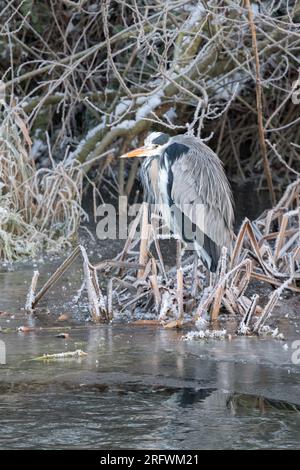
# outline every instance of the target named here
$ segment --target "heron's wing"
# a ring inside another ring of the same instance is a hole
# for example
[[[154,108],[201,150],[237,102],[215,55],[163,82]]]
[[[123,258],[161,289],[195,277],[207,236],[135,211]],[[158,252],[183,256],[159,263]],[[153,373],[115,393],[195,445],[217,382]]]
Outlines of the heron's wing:
[[[207,253],[211,259],[212,264],[217,264],[221,249],[223,245],[229,246],[231,238],[231,233],[233,221],[233,214],[231,192],[221,162],[211,149],[200,141],[193,141],[193,146],[188,146],[189,150],[183,155],[173,160],[168,169],[171,174],[172,185],[169,189],[169,196],[176,209],[177,207],[188,221],[196,226],[197,236],[197,240]],[[168,156],[168,146],[165,151]],[[178,221],[178,212],[176,218]]]

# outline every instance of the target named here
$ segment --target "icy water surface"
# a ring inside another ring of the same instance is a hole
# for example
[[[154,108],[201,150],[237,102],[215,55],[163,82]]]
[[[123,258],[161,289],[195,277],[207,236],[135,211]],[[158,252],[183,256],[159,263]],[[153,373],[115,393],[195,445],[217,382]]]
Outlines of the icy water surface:
[[[262,340],[255,338],[235,338],[230,341],[187,342],[182,340],[182,333],[155,327],[123,324],[112,326],[58,327],[23,333],[8,332],[1,335],[7,346],[7,364],[0,366],[0,412],[1,426],[0,449],[19,448],[86,448],[109,449],[142,448],[147,449],[300,448],[300,375],[299,367],[291,362],[291,341]],[[41,361],[31,360],[42,355],[80,349],[89,354],[81,358]],[[69,339],[57,338],[58,331],[68,332]],[[11,327],[20,324],[21,319],[10,321]]]

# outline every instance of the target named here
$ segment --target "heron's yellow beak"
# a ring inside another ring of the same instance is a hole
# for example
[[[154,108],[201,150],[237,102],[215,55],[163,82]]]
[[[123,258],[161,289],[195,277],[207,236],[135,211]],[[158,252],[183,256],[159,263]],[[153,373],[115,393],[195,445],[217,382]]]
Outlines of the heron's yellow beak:
[[[139,157],[143,157],[152,156],[153,154],[153,148],[141,147],[140,148],[133,150],[119,157],[122,158],[128,158]]]

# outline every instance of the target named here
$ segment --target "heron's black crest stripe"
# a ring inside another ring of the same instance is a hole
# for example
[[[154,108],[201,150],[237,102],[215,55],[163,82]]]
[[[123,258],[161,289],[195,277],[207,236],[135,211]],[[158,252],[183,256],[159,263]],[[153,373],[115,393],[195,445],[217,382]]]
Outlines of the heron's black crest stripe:
[[[168,174],[167,190],[168,198],[168,203],[170,207],[172,206],[174,202],[173,203],[172,195],[173,177],[173,173],[171,167],[169,167]]]
[[[167,147],[161,157],[160,162],[161,167],[167,171],[168,177],[167,190],[168,198],[168,202],[169,206],[173,206],[173,200],[171,194],[172,194],[173,178],[172,166],[175,161],[181,156],[188,152],[189,148],[185,145],[177,143],[173,143]]]
[[[183,144],[177,143],[176,142],[171,144],[166,148],[165,153],[167,158],[171,164],[171,165],[181,156],[185,154],[189,151],[189,147]]]
[[[162,145],[166,144],[169,140],[170,139],[169,135],[168,135],[164,133],[160,133],[152,142],[154,144],[158,145]]]

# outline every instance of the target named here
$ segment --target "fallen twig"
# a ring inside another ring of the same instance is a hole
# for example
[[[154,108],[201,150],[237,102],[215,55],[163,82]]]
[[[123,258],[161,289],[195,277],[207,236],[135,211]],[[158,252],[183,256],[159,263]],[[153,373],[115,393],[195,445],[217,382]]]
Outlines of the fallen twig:
[[[45,354],[41,356],[31,359],[34,361],[40,361],[57,360],[75,358],[83,357],[87,355],[87,353],[83,351],[78,349],[79,350],[52,354]]]

